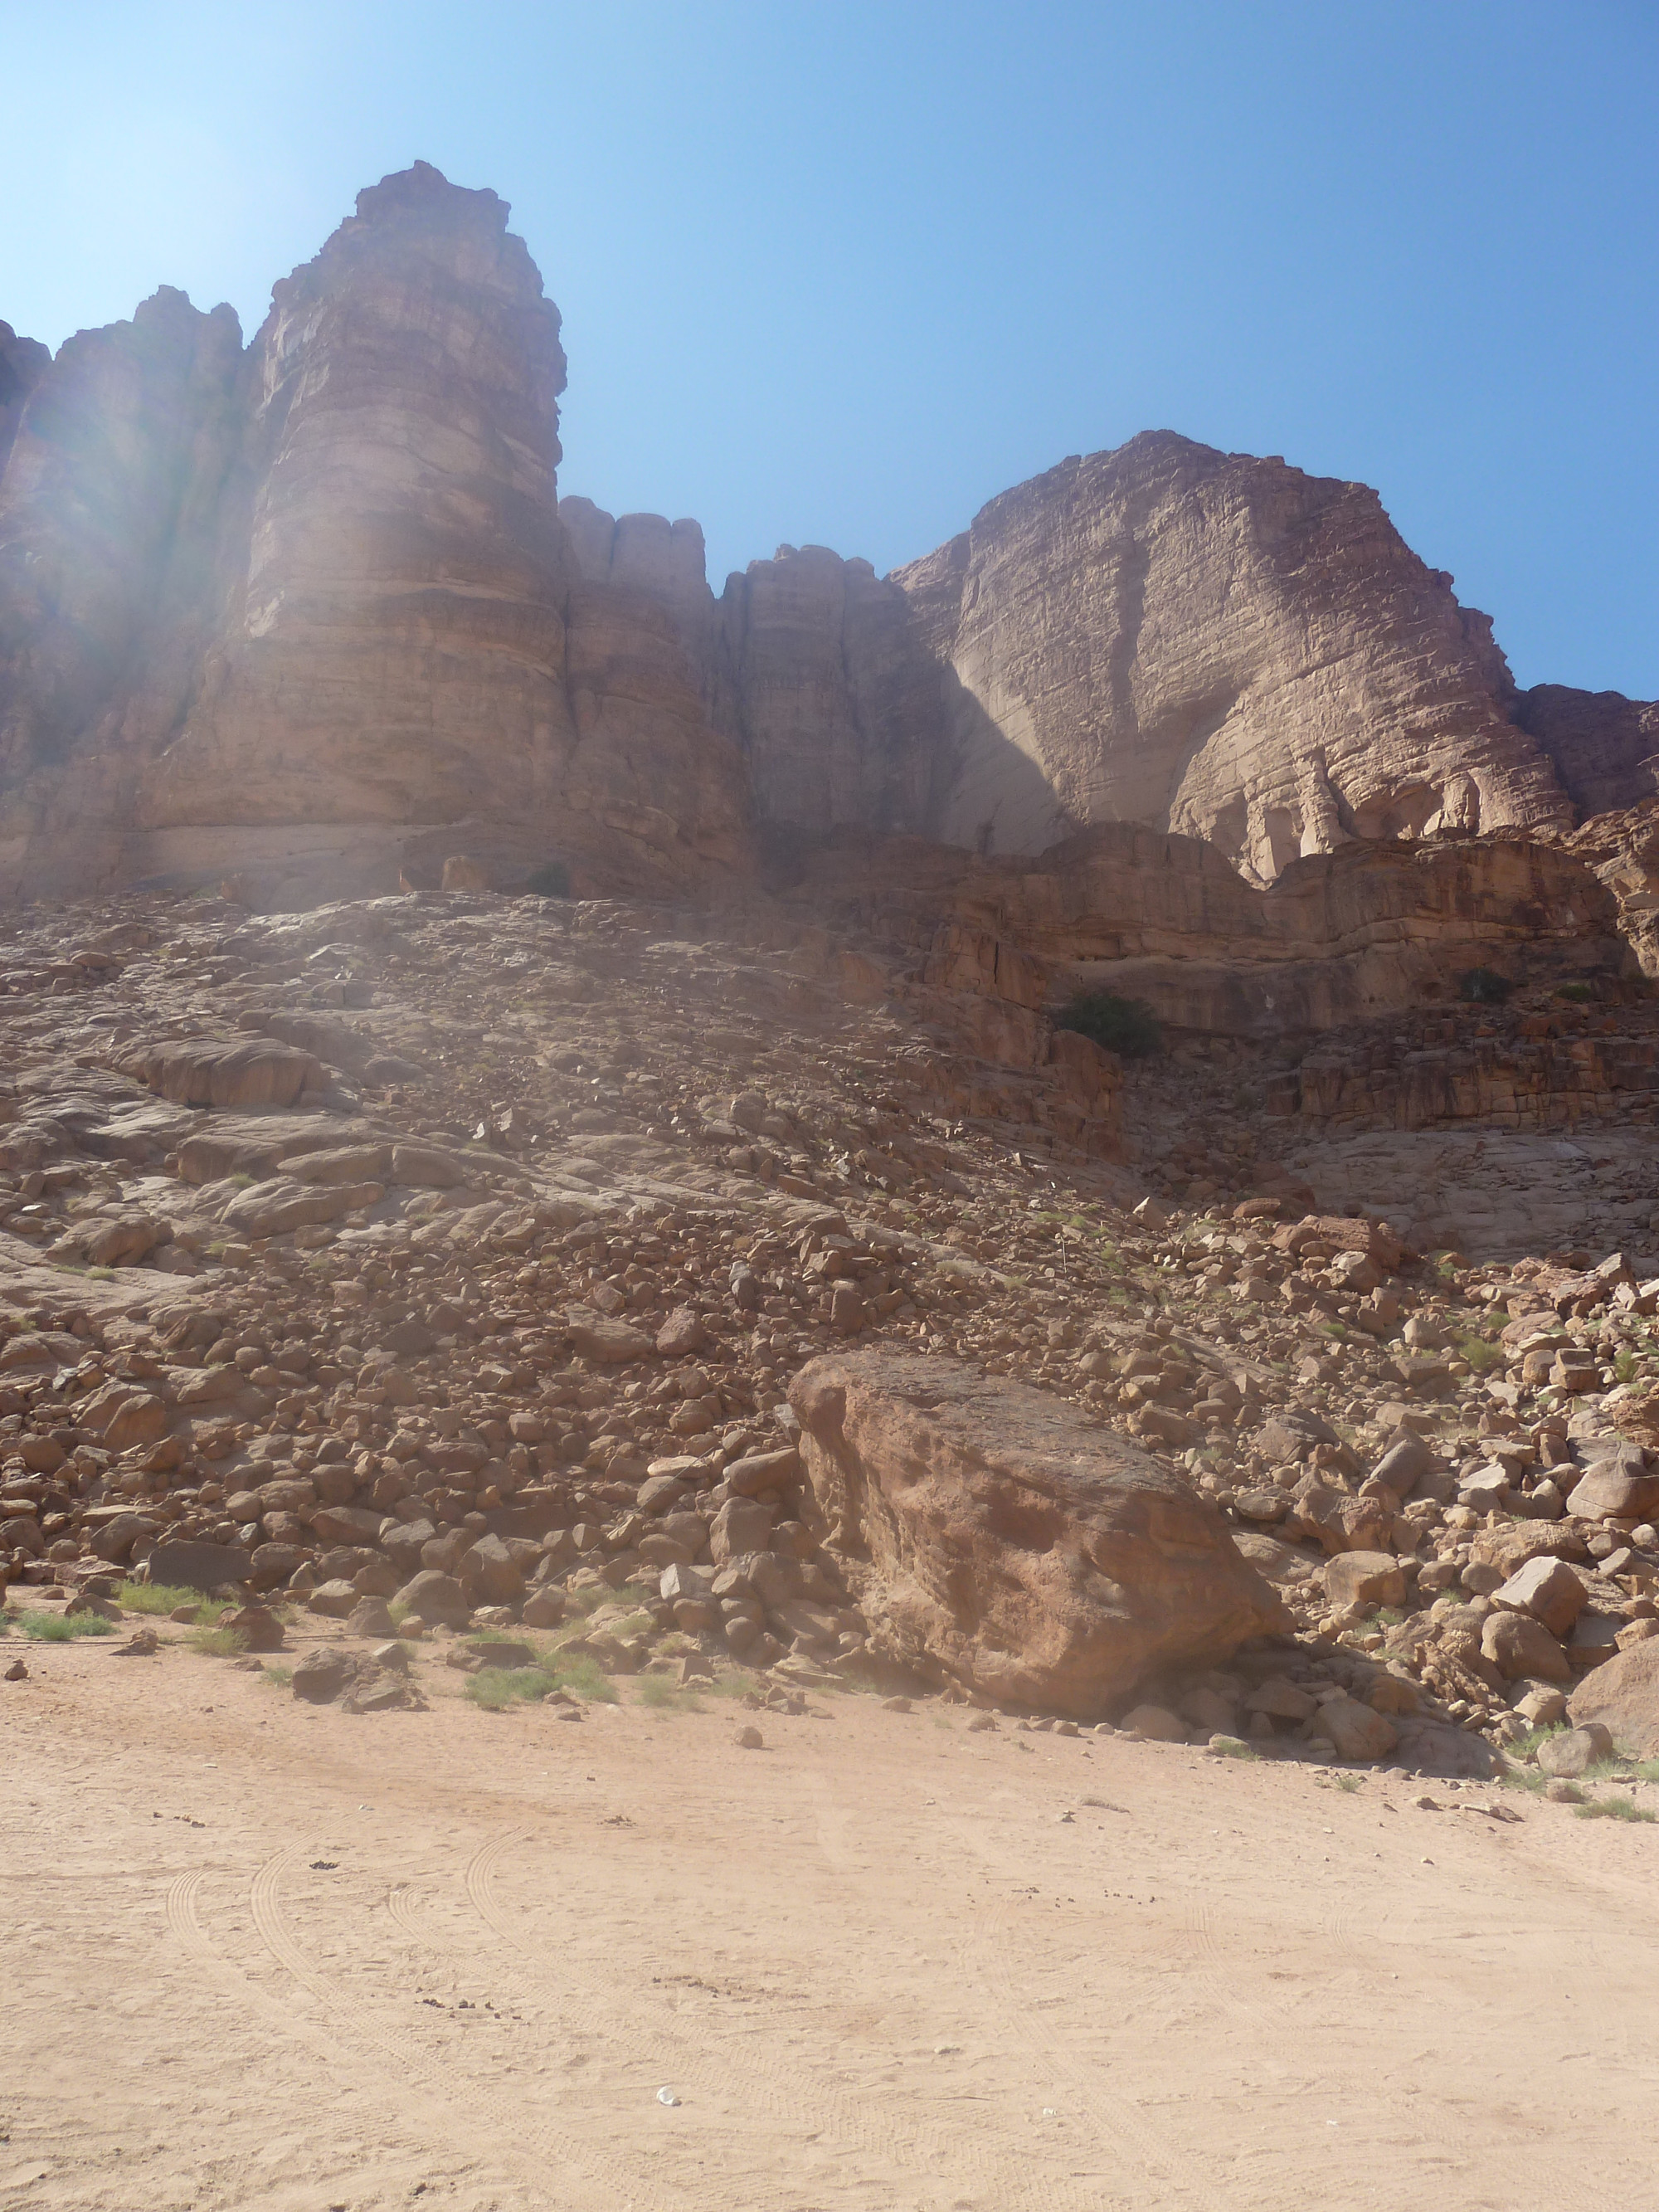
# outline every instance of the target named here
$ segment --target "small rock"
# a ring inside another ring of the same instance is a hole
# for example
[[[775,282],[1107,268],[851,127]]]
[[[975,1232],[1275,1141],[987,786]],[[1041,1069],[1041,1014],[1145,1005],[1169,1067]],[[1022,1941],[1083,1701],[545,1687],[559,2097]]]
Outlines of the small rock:
[[[738,1747],[748,1749],[764,1748],[763,1733],[752,1724],[745,1724],[735,1731],[733,1741]]]
[[[20,1657],[13,1660],[5,1671],[4,1679],[9,1681],[15,1681],[28,1679],[28,1670],[23,1660]]]

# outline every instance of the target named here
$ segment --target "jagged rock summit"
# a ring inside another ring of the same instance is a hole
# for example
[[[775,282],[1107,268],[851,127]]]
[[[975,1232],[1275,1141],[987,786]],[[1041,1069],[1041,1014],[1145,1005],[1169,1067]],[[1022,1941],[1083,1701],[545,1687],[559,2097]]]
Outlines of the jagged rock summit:
[[[557,497],[560,319],[503,202],[419,163],[368,190],[318,256],[276,286],[267,319],[246,349],[234,315],[163,288],[125,322],[46,350],[0,325],[0,895],[233,878],[255,904],[289,904],[428,881],[457,850],[504,879],[558,860],[579,888],[709,897],[751,878],[768,831],[912,833],[988,854],[1034,854],[1095,824],[1131,820],[1206,838],[1256,881],[1346,842],[1450,829],[1554,830],[1651,792],[1656,709],[1551,686],[1517,695],[1484,617],[1404,545],[1373,491],[1157,432],[1060,466],[994,499],[959,538],[887,578],[822,547],[785,548],[710,592],[699,527]]]

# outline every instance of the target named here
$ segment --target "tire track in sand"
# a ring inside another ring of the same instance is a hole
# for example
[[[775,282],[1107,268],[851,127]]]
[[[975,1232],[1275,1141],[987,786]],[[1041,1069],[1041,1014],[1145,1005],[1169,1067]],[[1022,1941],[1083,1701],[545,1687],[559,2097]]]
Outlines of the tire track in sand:
[[[483,2113],[493,2124],[492,2152],[528,2165],[526,2150],[580,2174],[606,2194],[591,2196],[595,2212],[694,2212],[678,2191],[667,2192],[656,2175],[630,2166],[610,2154],[568,2134],[523,2102],[508,2102],[481,2081],[469,2081],[459,2094],[453,2073],[419,2051],[410,2036],[400,2037],[377,2021],[362,2001],[342,1991],[307,1956],[289,1931],[282,1907],[282,1880],[301,1853],[291,1846],[264,1863],[253,1878],[250,1899],[255,1927],[268,1952],[303,1989],[349,2044],[401,2084],[415,2075],[426,2092],[451,2112],[463,2130]],[[537,2185],[545,2190],[548,2179],[545,2164],[532,2166]]]

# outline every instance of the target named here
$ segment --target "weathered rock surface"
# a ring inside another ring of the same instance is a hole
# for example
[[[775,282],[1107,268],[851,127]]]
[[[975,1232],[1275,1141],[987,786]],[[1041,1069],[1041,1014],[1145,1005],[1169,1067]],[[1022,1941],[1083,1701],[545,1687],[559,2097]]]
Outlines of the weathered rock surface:
[[[1620,1650],[1585,1675],[1568,1700],[1568,1713],[1576,1730],[1599,1724],[1608,1732],[1613,1746],[1627,1756],[1645,1759],[1659,1756],[1659,1638],[1647,1638]]]
[[[1568,811],[1547,757],[1509,718],[1510,678],[1486,617],[1459,605],[1446,574],[1430,570],[1399,538],[1374,491],[1157,431],[1111,452],[1073,459],[992,501],[962,536],[897,574],[930,649],[957,681],[951,708],[957,770],[939,828],[951,840],[1005,851],[1041,850],[1065,826],[1128,818],[1206,837],[1266,881],[1299,855],[1328,851],[1348,839],[1419,834],[1433,827],[1563,824]]]
[[[1234,1549],[1220,1517],[1181,1480],[1059,1401],[1024,1386],[984,1378],[950,1361],[873,1352],[817,1359],[791,1385],[807,1475],[835,1547],[865,1570],[861,1597],[873,1638],[908,1663],[985,1692],[1079,1717],[1098,1718],[1160,1666],[1213,1662],[1280,1622],[1278,1601]]]
[[[0,580],[0,765],[9,794],[1,826],[10,884],[233,872],[268,902],[318,896],[331,883],[392,890],[403,870],[434,880],[456,823],[479,822],[468,844],[525,872],[554,854],[587,858],[613,881],[691,886],[742,853],[746,805],[736,752],[696,718],[639,695],[633,669],[600,650],[576,669],[566,653],[571,566],[556,512],[557,397],[565,380],[556,312],[495,194],[459,190],[420,163],[370,189],[316,258],[276,286],[270,315],[245,355],[229,309],[199,315],[179,293],[161,292],[129,324],[77,337],[35,385],[0,488],[0,533],[27,552]]]
[[[1659,702],[1633,701],[1615,691],[1593,693],[1561,685],[1542,684],[1520,694],[1514,710],[1516,722],[1531,736],[1548,757],[1581,823],[1591,817],[1637,806],[1659,794]]]
[[[125,322],[72,338],[54,359],[0,325],[0,891],[228,878],[266,908],[410,885],[511,890],[556,861],[579,889],[708,896],[757,860],[751,821],[814,837],[839,830],[916,834],[986,853],[1036,853],[1087,826],[1132,820],[1205,838],[1258,882],[1350,842],[1510,825],[1568,830],[1576,814],[1648,793],[1659,708],[1544,686],[1519,698],[1483,617],[1403,545],[1373,491],[1156,432],[1056,469],[994,500],[957,539],[889,577],[820,546],[785,547],[710,592],[698,525],[556,499],[559,319],[503,203],[418,164],[373,186],[316,257],[276,286],[270,316],[247,348],[228,307],[204,314],[165,288]]]

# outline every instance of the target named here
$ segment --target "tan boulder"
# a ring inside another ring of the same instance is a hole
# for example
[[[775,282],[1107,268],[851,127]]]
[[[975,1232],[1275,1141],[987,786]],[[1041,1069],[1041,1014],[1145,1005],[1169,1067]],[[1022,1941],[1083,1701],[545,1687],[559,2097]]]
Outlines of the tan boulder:
[[[1568,1714],[1576,1727],[1599,1723],[1608,1729],[1618,1748],[1627,1755],[1646,1759],[1659,1755],[1659,1639],[1647,1638],[1620,1650],[1585,1674],[1568,1700]]]
[[[796,1378],[789,1395],[803,1428],[801,1455],[819,1513],[850,1565],[874,1645],[908,1665],[1015,1704],[1095,1718],[1160,1666],[1213,1663],[1285,1619],[1279,1601],[1235,1550],[1218,1511],[1176,1475],[1066,1402],[943,1359],[875,1351],[815,1359]]]
[[[193,1039],[129,1046],[116,1054],[112,1064],[160,1096],[182,1105],[225,1108],[291,1106],[307,1090],[324,1091],[328,1081],[322,1066],[311,1054],[264,1039],[233,1043]]]
[[[251,1237],[264,1237],[287,1233],[300,1226],[326,1224],[355,1209],[374,1204],[385,1193],[380,1183],[305,1183],[281,1176],[244,1189],[226,1207],[221,1218],[227,1227]]]
[[[1541,1622],[1525,1613],[1497,1610],[1486,1617],[1481,1627],[1481,1649],[1484,1656],[1496,1664],[1506,1680],[1531,1678],[1548,1682],[1565,1682],[1572,1679],[1573,1670],[1563,1645]]]
[[[1554,1638],[1569,1636],[1588,1598],[1584,1582],[1564,1559],[1540,1554],[1525,1562],[1492,1593],[1495,1606],[1532,1617]]]
[[[1323,1570],[1327,1595],[1334,1607],[1395,1607],[1402,1603],[1406,1594],[1405,1576],[1397,1559],[1391,1553],[1351,1550],[1334,1556]]]
[[[1304,1725],[1303,1732],[1311,1741],[1322,1738],[1331,1743],[1339,1759],[1350,1763],[1373,1760],[1388,1756],[1399,1744],[1399,1732],[1387,1716],[1344,1693],[1321,1704],[1316,1713]]]

